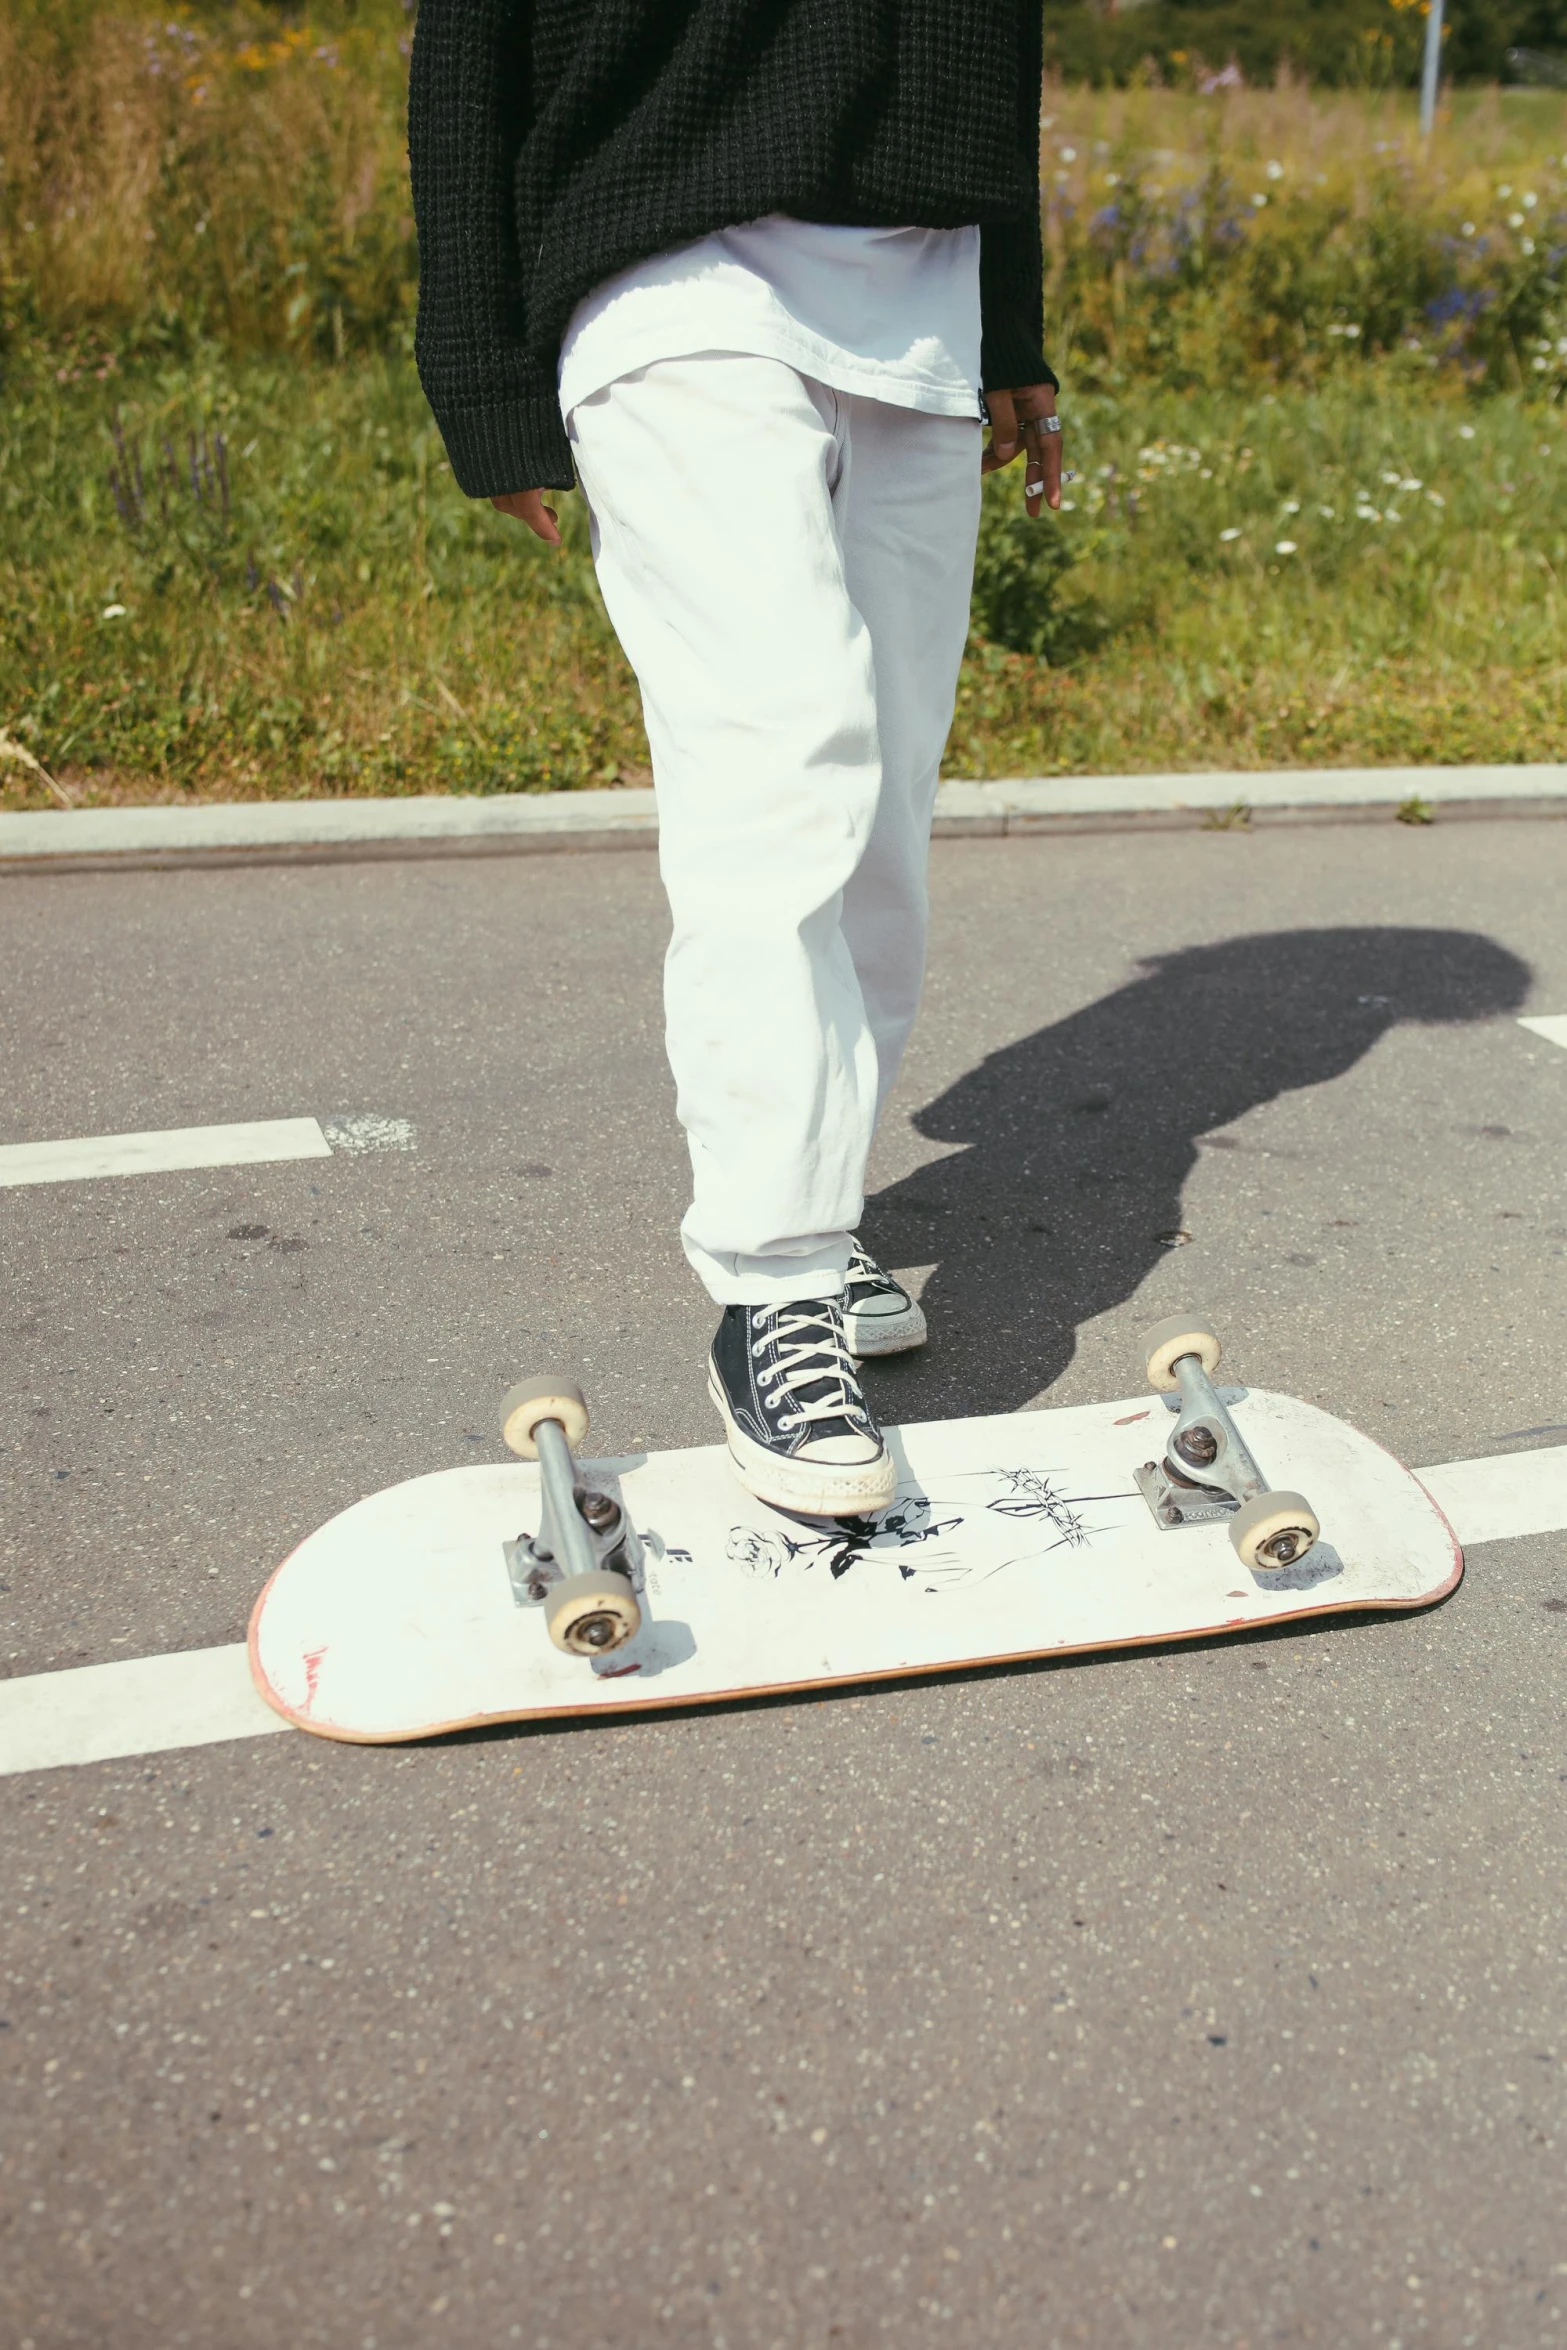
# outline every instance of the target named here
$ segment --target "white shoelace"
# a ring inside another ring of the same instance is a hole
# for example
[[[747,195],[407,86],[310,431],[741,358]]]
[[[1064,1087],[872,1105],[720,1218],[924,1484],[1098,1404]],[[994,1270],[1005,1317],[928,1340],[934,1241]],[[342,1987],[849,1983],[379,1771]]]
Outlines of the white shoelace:
[[[859,1242],[852,1243],[851,1258],[847,1276],[848,1286],[864,1285],[887,1294],[897,1294],[900,1287],[872,1260]]]
[[[755,1309],[754,1321],[767,1335],[752,1344],[753,1357],[760,1357],[769,1338],[778,1349],[777,1359],[759,1375],[758,1385],[772,1403],[779,1388],[788,1394],[792,1409],[779,1417],[779,1428],[784,1431],[820,1420],[845,1418],[863,1423],[866,1417],[852,1361],[845,1350],[838,1310],[816,1300]],[[799,1390],[826,1381],[827,1393],[807,1398]]]

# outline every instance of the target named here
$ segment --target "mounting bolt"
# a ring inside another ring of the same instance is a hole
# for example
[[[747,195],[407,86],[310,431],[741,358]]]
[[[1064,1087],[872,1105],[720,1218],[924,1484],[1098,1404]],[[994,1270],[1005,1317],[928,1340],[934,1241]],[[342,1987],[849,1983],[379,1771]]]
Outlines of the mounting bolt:
[[[1211,1430],[1202,1426],[1194,1426],[1179,1433],[1174,1440],[1175,1449],[1189,1466],[1199,1468],[1211,1466],[1217,1457],[1219,1448],[1217,1439]]]

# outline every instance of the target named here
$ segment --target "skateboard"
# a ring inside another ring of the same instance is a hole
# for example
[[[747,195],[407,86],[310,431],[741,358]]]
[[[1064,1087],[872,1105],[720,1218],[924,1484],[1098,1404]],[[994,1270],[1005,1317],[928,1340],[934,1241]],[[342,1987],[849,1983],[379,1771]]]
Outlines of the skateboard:
[[[887,1428],[899,1478],[893,1503],[869,1518],[804,1518],[762,1504],[738,1484],[723,1446],[587,1460],[588,1408],[568,1381],[534,1380],[505,1398],[502,1433],[521,1459],[429,1473],[358,1501],[308,1537],[274,1573],[252,1613],[248,1653],[260,1693],[301,1730],[355,1742],[398,1742],[488,1724],[708,1702],[1201,1637],[1336,1612],[1425,1608],[1455,1588],[1464,1562],[1451,1527],[1414,1475],[1365,1435],[1308,1402],[1214,1382],[1220,1342],[1201,1320],[1181,1316],[1147,1334],[1144,1361],[1155,1391],[1133,1400]]]

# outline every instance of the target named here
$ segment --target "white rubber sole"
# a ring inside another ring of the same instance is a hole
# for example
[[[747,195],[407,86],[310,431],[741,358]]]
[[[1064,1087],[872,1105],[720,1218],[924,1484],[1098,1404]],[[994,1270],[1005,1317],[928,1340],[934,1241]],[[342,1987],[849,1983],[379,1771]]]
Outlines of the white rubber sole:
[[[709,1367],[708,1391],[723,1420],[732,1467],[745,1489],[770,1506],[807,1515],[830,1517],[864,1515],[888,1507],[896,1496],[896,1466],[884,1445],[878,1458],[861,1465],[835,1467],[796,1459],[781,1459],[757,1443],[734,1423],[721,1384]]]
[[[843,1317],[846,1349],[853,1358],[860,1360],[913,1350],[927,1342],[927,1321],[919,1304],[911,1299],[906,1309],[895,1314],[861,1315],[845,1310]]]

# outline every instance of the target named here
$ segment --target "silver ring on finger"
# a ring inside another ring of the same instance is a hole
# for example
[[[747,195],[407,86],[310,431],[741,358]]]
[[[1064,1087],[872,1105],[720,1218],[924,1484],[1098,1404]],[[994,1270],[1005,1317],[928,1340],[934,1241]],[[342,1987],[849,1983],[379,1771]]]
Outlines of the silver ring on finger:
[[[1058,416],[1054,415],[1038,420],[1041,430],[1048,434],[1057,435],[1061,434],[1064,428],[1062,419]]]

